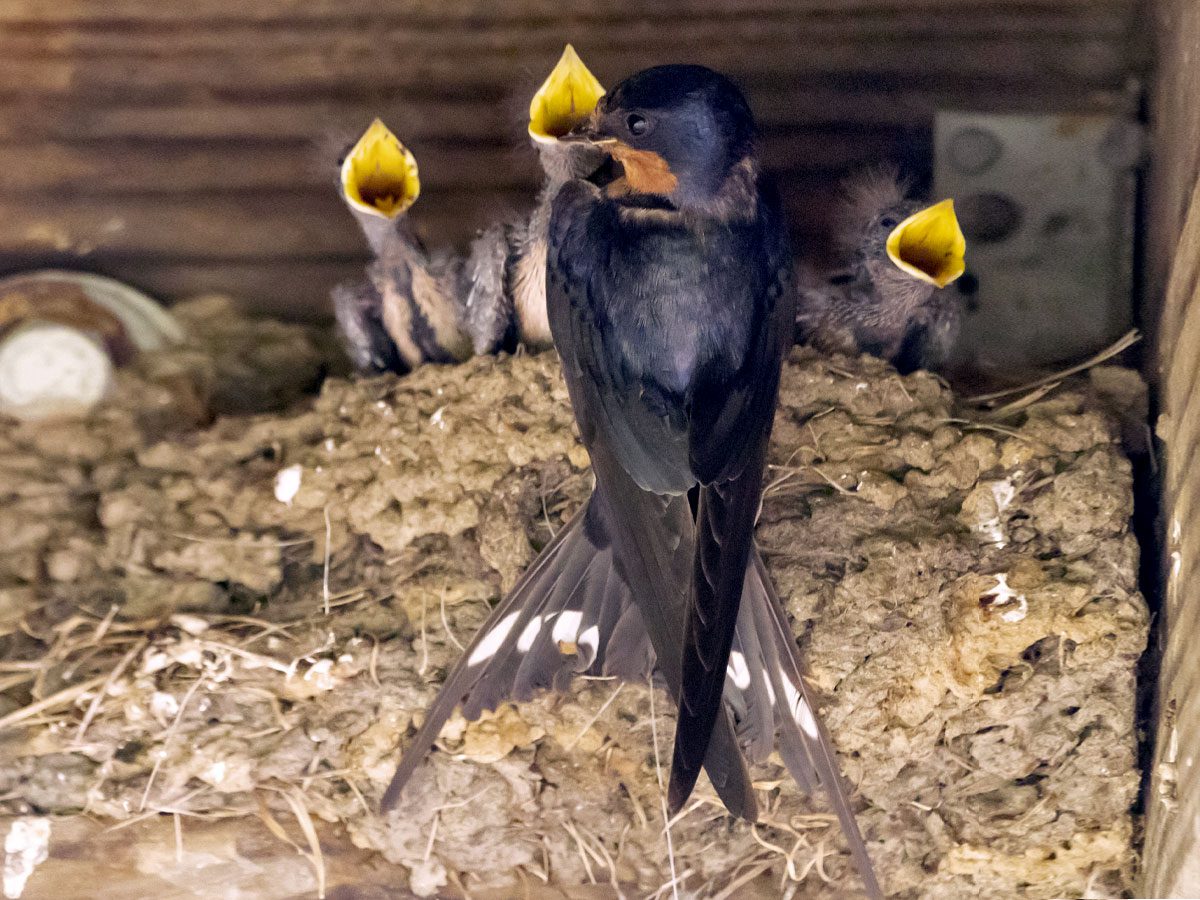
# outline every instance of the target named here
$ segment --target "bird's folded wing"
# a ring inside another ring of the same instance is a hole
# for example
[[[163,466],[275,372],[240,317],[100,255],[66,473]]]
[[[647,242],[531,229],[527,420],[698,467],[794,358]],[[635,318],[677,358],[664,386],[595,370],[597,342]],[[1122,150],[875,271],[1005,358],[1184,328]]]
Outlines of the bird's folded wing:
[[[679,809],[693,788],[714,722],[720,713],[724,683],[762,489],[763,468],[777,400],[782,357],[791,340],[794,319],[793,294],[790,288],[791,262],[775,194],[764,189],[757,225],[742,238],[746,245],[745,281],[721,285],[735,309],[745,310],[752,326],[743,357],[735,363],[713,364],[696,375],[688,402],[690,467],[701,485],[696,524],[696,546],[683,646],[681,697],[669,791],[672,809]]]
[[[551,224],[547,286],[548,313],[580,433],[590,455],[597,483],[592,503],[609,531],[617,567],[631,586],[664,679],[676,703],[687,688],[682,676],[684,622],[693,562],[695,529],[686,492],[695,482],[688,468],[688,437],[684,417],[643,403],[644,382],[631,374],[604,318],[621,300],[611,293],[621,290],[622,280],[609,271],[604,236],[615,224],[592,186],[570,181],[557,195]],[[712,716],[697,758],[697,775],[702,762],[720,796],[732,813],[750,819],[756,818],[756,805],[744,759],[739,751],[729,716],[718,709]],[[716,746],[709,752],[709,732]]]
[[[336,285],[331,295],[336,319],[344,348],[357,370],[374,374],[388,371],[405,372],[408,367],[386,329],[383,320],[382,298],[372,281],[364,279],[358,282]]]

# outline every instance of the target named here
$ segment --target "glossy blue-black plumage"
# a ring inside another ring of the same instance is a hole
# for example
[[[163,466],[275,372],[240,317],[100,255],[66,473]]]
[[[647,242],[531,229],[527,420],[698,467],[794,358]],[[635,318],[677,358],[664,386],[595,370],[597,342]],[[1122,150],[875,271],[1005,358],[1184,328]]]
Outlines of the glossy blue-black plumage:
[[[382,803],[390,810],[457,705],[466,717],[565,683],[577,672],[642,680],[651,665],[680,707],[668,796],[673,811],[686,802],[702,766],[730,812],[753,821],[758,813],[744,753],[761,762],[777,740],[782,760],[804,790],[825,786],[871,897],[881,895],[827,736],[817,719],[792,632],[752,539],[783,356],[790,342],[795,314],[788,243],[776,196],[757,171],[750,114],[736,88],[718,74],[696,67],[662,67],[635,75],[605,98],[586,135],[623,160],[624,176],[603,185],[581,180],[567,182],[554,201],[549,230],[547,293],[549,322],[597,486],[585,507],[557,535],[492,614],[456,664],[407,749]]]
[[[565,186],[556,199],[551,220],[548,295],[550,321],[583,439],[594,457],[611,458],[620,472],[597,467],[597,490],[618,513],[643,501],[636,493],[679,494],[700,486],[696,518],[679,533],[666,532],[667,523],[642,524],[637,541],[694,546],[690,585],[663,585],[651,574],[647,593],[688,592],[682,642],[654,647],[659,657],[679,658],[679,716],[668,799],[676,810],[690,794],[706,755],[713,727],[722,713],[721,697],[761,492],[765,451],[773,420],[782,356],[791,335],[790,253],[777,198],[758,172],[752,145],[753,126],[744,102],[726,103],[737,90],[719,75],[692,67],[665,67],[644,73],[613,92],[599,114],[600,139],[611,137],[663,158],[687,193],[660,195],[648,205],[633,184],[605,190],[581,180]],[[724,159],[722,178],[703,194],[701,183],[689,179],[688,164],[699,158],[705,167]],[[632,115],[654,116],[648,140],[620,131]],[[717,147],[697,150],[691,143],[696,104],[703,106],[699,128]],[[674,90],[679,98],[674,108],[663,98]],[[731,145],[745,151],[735,159],[727,152]]]

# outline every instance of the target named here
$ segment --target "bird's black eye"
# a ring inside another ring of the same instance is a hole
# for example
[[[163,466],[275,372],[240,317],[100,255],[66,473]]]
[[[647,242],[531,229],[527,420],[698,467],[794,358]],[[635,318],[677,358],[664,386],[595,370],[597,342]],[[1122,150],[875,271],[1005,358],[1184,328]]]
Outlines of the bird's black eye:
[[[899,222],[893,217],[888,216],[881,219],[880,222],[881,227],[888,228],[894,228]]]
[[[642,136],[648,132],[650,125],[649,121],[642,115],[635,113],[630,113],[626,119],[626,126],[630,134],[634,136]]]

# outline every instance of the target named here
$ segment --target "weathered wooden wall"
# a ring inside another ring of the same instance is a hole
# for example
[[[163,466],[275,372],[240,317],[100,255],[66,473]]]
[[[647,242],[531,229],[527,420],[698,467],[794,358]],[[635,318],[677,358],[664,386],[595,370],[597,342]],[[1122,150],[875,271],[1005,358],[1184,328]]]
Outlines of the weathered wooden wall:
[[[607,84],[644,65],[667,61],[698,61],[724,69],[743,82],[764,125],[768,162],[780,175],[801,242],[818,234],[836,176],[869,160],[897,159],[919,174],[927,167],[932,113],[940,105],[1000,110],[1109,108],[1138,62],[1130,50],[1135,0],[670,0],[658,3],[582,0],[395,0],[0,0],[0,271],[42,263],[81,265],[115,274],[168,297],[208,288],[228,290],[300,316],[322,309],[329,284],[355,270],[364,246],[333,192],[333,164],[338,148],[379,113],[414,147],[426,187],[415,212],[435,240],[461,240],[489,217],[524,203],[537,183],[536,161],[523,142],[526,99],[569,39]]]
[[[1161,416],[1158,427],[1165,457],[1163,536],[1166,585],[1160,632],[1163,656],[1158,695],[1158,725],[1151,785],[1147,801],[1144,897],[1200,897],[1200,693],[1200,655],[1197,651],[1197,630],[1200,626],[1200,466],[1196,465],[1200,438],[1200,3],[1195,0],[1164,0],[1156,8],[1159,74],[1151,108],[1154,158],[1148,193],[1144,318],[1156,340],[1150,373],[1158,382]]]

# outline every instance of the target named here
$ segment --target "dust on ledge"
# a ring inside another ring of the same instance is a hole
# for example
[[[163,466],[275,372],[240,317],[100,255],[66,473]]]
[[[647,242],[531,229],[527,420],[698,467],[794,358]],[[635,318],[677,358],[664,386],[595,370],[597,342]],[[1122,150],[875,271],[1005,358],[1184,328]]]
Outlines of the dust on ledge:
[[[89,815],[120,823],[169,811],[198,817],[265,816],[309,854],[296,875],[307,891],[319,888],[321,850],[304,844],[305,819],[341,823],[356,843],[408,868],[412,892],[611,882],[637,896],[670,894],[647,688],[597,681],[472,722],[453,720],[391,820],[375,814],[405,736],[489,608],[589,492],[590,478],[553,355],[476,358],[459,367],[427,367],[404,379],[327,380],[317,400],[302,397],[326,359],[319,340],[300,328],[240,320],[213,297],[181,309],[196,339],[192,347],[150,356],[120,375],[117,399],[85,423],[7,427],[0,436],[0,524],[7,545],[0,567],[0,811],[15,815]],[[921,372],[904,378],[874,359],[822,358],[798,348],[786,365],[759,538],[826,701],[824,714],[861,803],[860,821],[889,894],[908,897],[1115,896],[1130,889],[1135,862],[1132,805],[1138,788],[1133,679],[1148,627],[1137,585],[1129,466],[1086,380],[1031,404],[1003,421],[971,422],[939,379]],[[706,784],[672,829],[677,874],[697,896],[739,896],[752,885],[785,896],[849,896],[858,885],[823,799],[804,801],[778,765],[755,771],[764,817],[757,829],[728,819]],[[655,695],[659,751],[665,763],[673,730],[667,698]],[[279,407],[280,413],[208,416]],[[1120,370],[1093,370],[1093,383]],[[36,871],[25,896],[39,896]]]

